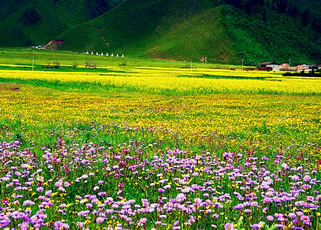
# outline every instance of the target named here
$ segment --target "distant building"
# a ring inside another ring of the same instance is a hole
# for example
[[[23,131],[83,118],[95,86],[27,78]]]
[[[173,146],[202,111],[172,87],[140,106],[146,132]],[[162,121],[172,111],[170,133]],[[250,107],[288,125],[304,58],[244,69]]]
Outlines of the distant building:
[[[308,71],[310,68],[310,66],[305,64],[301,64],[303,65],[299,65],[296,67],[297,71]]]
[[[258,67],[254,69],[254,70],[261,71],[272,71],[274,70],[270,67]],[[252,70],[251,68],[247,68],[246,70],[249,71],[247,70]]]
[[[297,71],[297,68],[295,67],[291,67],[290,64],[286,63],[284,63],[280,66],[280,70],[283,71]]]
[[[34,47],[37,49],[41,49],[46,45],[38,45]]]
[[[290,68],[290,64],[288,63],[283,63],[280,67],[280,69],[284,71],[288,71]]]
[[[47,44],[40,49],[44,49],[57,50],[64,42],[64,40],[53,40],[51,41]]]
[[[272,68],[272,71],[280,71],[280,69],[281,65],[275,62],[262,62],[264,63],[260,63],[259,66],[261,68]]]

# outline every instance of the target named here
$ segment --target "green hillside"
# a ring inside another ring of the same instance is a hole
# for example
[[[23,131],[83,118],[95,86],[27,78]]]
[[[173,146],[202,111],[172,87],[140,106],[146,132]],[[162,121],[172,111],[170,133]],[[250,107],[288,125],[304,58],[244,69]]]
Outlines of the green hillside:
[[[0,28],[2,35],[0,38],[0,44],[2,47],[15,46],[29,46],[33,44],[45,44],[61,33],[73,27],[96,17],[111,9],[121,2],[121,0],[39,0],[21,0],[17,1],[9,0],[4,0],[0,2]]]
[[[215,7],[215,4],[207,0],[200,1],[188,0],[177,0],[166,2],[163,0],[155,0],[151,1],[145,0],[136,1],[132,0],[128,0],[123,4],[100,17],[77,27],[60,35],[58,38],[66,40],[63,48],[68,50],[91,51],[98,51],[116,53],[123,53],[138,56],[147,56],[147,57],[198,61],[202,57],[206,57],[213,61],[220,62],[234,62],[238,59],[235,54],[231,43],[223,27],[223,22],[224,18],[222,12],[223,7]]]
[[[198,61],[203,57],[207,57],[208,61],[215,62],[240,64],[242,59],[248,64],[255,65],[259,62],[268,60],[281,62],[302,63],[321,62],[321,52],[320,33],[314,29],[312,24],[303,25],[302,14],[308,8],[297,9],[297,15],[293,16],[288,13],[292,8],[286,8],[283,13],[273,7],[269,8],[254,4],[249,14],[246,7],[234,7],[229,4],[223,4],[216,1],[204,0],[174,0],[169,2],[164,0],[142,0],[138,1],[132,0],[127,0],[124,4],[89,22],[85,23],[65,32],[57,37],[66,40],[63,48],[68,50],[110,52],[157,58]],[[311,12],[309,21],[313,21],[311,17]],[[312,0],[309,4],[315,3]]]
[[[282,14],[278,14],[271,12],[266,15],[267,19],[264,23],[260,15],[255,15],[248,17],[239,12],[230,9],[225,12],[226,17],[225,22],[230,39],[233,40],[234,47],[240,57],[244,58],[249,63],[253,64],[268,60],[279,62],[291,62],[292,64],[313,63],[317,63],[321,62],[321,43],[318,41],[320,34],[312,30],[310,26],[303,26],[301,20]]]
[[[82,52],[87,51],[117,53],[122,53],[135,57],[146,57],[158,59],[167,59],[200,61],[206,59],[210,62],[240,64],[244,59],[244,64],[255,65],[259,62],[264,61],[290,62],[294,64],[303,63],[321,63],[321,57],[321,5],[319,0],[298,1],[290,0],[174,0],[169,1],[159,0],[23,0],[15,4],[12,0],[4,0],[0,5],[0,28],[3,34],[0,38],[0,46],[24,46],[32,44],[43,44],[55,38],[65,40],[62,49]]]

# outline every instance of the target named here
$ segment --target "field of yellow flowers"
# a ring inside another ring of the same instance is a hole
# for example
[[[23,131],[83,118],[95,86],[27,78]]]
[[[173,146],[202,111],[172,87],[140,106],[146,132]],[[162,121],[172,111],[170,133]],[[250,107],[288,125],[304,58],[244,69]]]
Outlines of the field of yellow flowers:
[[[288,78],[276,73],[236,70],[151,67],[107,66],[107,71],[76,71],[72,72],[50,71],[0,70],[0,228],[15,229],[271,229],[321,229],[320,216],[321,206],[321,78]]]
[[[99,84],[103,86],[110,86],[130,88],[142,92],[152,92],[157,94],[166,92],[179,95],[191,95],[223,93],[260,94],[320,95],[321,89],[321,83],[319,78],[287,78],[276,74],[265,72],[250,71],[212,70],[198,69],[194,70],[171,68],[149,68],[145,67],[131,68],[109,67],[109,72],[104,73],[88,72],[63,72],[27,71],[12,71],[0,70],[0,74],[1,78],[32,80],[39,80],[84,83]]]

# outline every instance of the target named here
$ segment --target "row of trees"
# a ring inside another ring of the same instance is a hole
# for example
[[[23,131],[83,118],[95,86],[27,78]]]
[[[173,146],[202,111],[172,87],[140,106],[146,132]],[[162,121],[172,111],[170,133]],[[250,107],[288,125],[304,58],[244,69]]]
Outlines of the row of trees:
[[[113,8],[122,2],[124,0],[85,0],[85,6],[87,10],[88,8],[88,13],[90,18],[94,18],[100,15]]]
[[[83,0],[83,3],[89,17],[90,18],[94,18],[100,15],[113,8],[123,1],[124,0]],[[60,2],[66,1],[64,0],[52,0],[52,2],[53,6],[54,6]]]
[[[300,10],[297,5],[290,0],[218,0],[215,2],[229,4],[235,7],[236,8],[243,9],[248,15],[258,12],[262,13],[263,19],[264,20],[268,19],[267,18],[267,11],[275,11],[279,13],[284,13],[292,16],[293,17],[301,17],[302,19],[302,23],[305,25],[309,24],[310,14],[308,10]]]

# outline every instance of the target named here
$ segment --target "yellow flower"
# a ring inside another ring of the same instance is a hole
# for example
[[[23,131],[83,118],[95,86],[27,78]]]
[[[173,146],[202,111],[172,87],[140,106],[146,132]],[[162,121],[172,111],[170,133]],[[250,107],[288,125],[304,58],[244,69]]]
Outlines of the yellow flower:
[[[53,193],[52,194],[51,192],[50,197],[53,197],[57,195],[59,193],[57,192]]]

